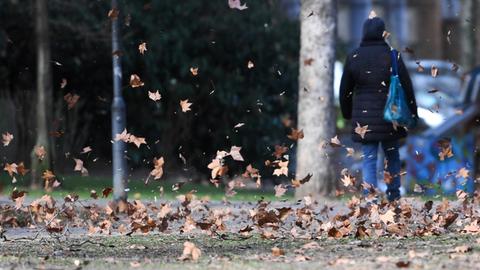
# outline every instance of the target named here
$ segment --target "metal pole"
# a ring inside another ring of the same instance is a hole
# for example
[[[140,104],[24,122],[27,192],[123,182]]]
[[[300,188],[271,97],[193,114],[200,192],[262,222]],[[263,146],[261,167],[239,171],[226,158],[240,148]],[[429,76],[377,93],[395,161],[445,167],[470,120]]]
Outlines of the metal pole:
[[[120,134],[125,129],[126,123],[126,119],[125,115],[126,107],[123,99],[121,90],[122,78],[122,72],[120,54],[119,25],[118,16],[112,16],[111,20],[112,26],[112,47],[113,81],[113,91],[114,91],[112,107],[111,106],[112,114],[112,141],[116,134]],[[117,201],[127,199],[127,194],[125,190],[126,186],[126,160],[124,157],[126,146],[123,141],[114,141],[112,149],[112,158],[114,199]],[[112,10],[119,10],[117,0],[111,0],[111,6]]]

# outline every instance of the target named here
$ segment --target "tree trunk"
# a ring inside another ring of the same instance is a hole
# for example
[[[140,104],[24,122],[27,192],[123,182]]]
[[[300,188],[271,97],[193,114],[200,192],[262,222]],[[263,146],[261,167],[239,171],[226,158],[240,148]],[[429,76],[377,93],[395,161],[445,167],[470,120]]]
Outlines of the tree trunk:
[[[296,177],[305,177],[308,173],[314,174],[311,180],[296,190],[296,197],[302,197],[310,194],[317,197],[330,195],[335,185],[334,163],[331,156],[331,147],[322,147],[322,141],[329,141],[335,134],[335,115],[333,99],[333,76],[335,56],[336,22],[336,8],[334,0],[303,0],[301,10],[301,37],[300,62],[298,114],[298,128],[303,129],[304,138],[298,141]]]
[[[475,65],[476,60],[475,53],[475,25],[475,4],[473,0],[462,0],[462,17],[461,15],[462,35],[461,33],[462,39],[461,43],[462,49],[462,65],[465,71],[470,71]]]
[[[51,147],[48,127],[51,122],[52,110],[52,85],[50,61],[50,49],[49,40],[48,19],[47,0],[35,0],[35,31],[37,42],[37,87],[36,112],[36,140],[34,149],[32,151],[32,169],[32,186],[39,186],[42,173],[45,169],[50,168],[51,160]],[[42,161],[38,159],[35,153],[35,148],[42,146],[46,149],[46,154]]]

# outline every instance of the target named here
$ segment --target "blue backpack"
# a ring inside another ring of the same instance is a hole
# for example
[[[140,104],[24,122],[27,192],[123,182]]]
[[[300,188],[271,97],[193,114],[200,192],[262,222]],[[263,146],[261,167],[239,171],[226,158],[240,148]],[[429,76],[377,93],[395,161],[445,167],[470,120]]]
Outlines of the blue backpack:
[[[400,80],[398,74],[398,66],[397,62],[398,52],[395,50],[391,50],[391,54],[392,70],[390,78],[389,94],[386,103],[384,110],[384,118],[385,120],[407,128],[407,129],[411,129],[415,127],[417,123],[417,119],[413,116],[408,106],[403,87],[401,85]]]

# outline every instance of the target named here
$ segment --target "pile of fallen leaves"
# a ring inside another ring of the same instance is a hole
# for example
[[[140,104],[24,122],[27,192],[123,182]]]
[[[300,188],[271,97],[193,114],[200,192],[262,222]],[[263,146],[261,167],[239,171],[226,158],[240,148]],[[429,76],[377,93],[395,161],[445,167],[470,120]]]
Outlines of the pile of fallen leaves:
[[[136,233],[204,233],[213,237],[220,237],[224,235],[237,234],[243,237],[249,237],[253,234],[258,234],[267,239],[284,238],[314,239],[326,237],[340,238],[347,237],[365,238],[392,237],[408,237],[438,235],[450,232],[475,234],[480,232],[480,194],[470,198],[465,192],[458,192],[456,201],[445,200],[436,203],[429,201],[424,203],[413,199],[402,199],[394,204],[383,201],[377,203],[353,196],[344,207],[334,207],[319,203],[309,196],[303,198],[295,203],[259,201],[255,204],[244,204],[240,206],[225,201],[217,204],[196,198],[194,191],[179,196],[176,202],[143,202],[139,200],[127,202],[109,202],[104,205],[100,203],[79,201],[78,196],[73,194],[66,196],[61,203],[48,195],[24,205],[27,194],[22,191],[14,191],[11,196],[13,203],[0,206],[0,224],[2,228],[17,227],[26,227],[60,234],[69,228],[76,227],[85,228],[89,234],[108,234],[116,233],[130,235]],[[107,195],[112,190],[106,190],[103,195]]]

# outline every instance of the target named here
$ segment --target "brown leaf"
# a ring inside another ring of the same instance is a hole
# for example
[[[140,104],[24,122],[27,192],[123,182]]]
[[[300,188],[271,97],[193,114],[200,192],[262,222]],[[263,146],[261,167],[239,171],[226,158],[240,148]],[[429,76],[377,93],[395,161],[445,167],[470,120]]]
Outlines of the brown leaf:
[[[190,259],[194,261],[197,261],[201,255],[201,250],[195,246],[195,244],[191,242],[187,241],[185,242],[184,243],[184,248],[182,256],[181,256],[177,259],[182,260],[186,260]]]
[[[283,174],[283,175],[288,176],[288,165],[289,161],[282,161],[278,162],[278,168],[276,168],[273,173],[273,175],[280,176]]]
[[[45,149],[44,146],[36,146],[34,151],[37,158],[42,161],[45,158],[46,154],[47,154]]]
[[[240,153],[241,147],[236,146],[232,146],[229,153],[232,158],[237,161],[244,161],[244,160],[241,154]]]
[[[385,213],[380,215],[380,220],[384,222],[385,224],[390,223],[395,223],[394,216],[395,218],[395,212],[391,209],[390,209]]]
[[[277,257],[280,256],[285,255],[285,251],[284,250],[277,247],[274,247],[270,250],[272,251],[272,255]]]
[[[228,4],[231,9],[234,9],[243,10],[248,8],[244,2],[243,6],[240,1],[242,0],[228,0]]]
[[[330,143],[331,146],[336,147],[341,147],[342,145],[339,139],[338,140],[338,135],[334,136],[336,137],[331,138]]]
[[[114,190],[110,187],[105,187],[107,188],[104,188],[102,192],[102,196],[103,198],[107,198],[113,191]]]
[[[180,104],[182,111],[182,112],[186,112],[191,110],[190,106],[194,103],[190,103],[189,104],[188,99],[184,100],[182,100],[181,99]]]
[[[13,174],[17,174],[18,173],[17,169],[18,165],[14,163],[11,164],[7,163],[6,163],[4,169],[4,171],[7,171],[10,177],[13,177]]]
[[[471,246],[463,245],[461,246],[459,246],[455,247],[455,252],[460,253],[466,253],[471,251],[472,249],[472,247]]]
[[[144,86],[144,82],[141,81],[140,77],[136,74],[132,74],[130,77],[130,85],[132,88],[136,88]]]
[[[133,135],[130,135],[129,139],[129,143],[130,142],[136,145],[138,147],[136,148],[140,148],[141,144],[147,144],[145,138],[143,137],[137,137]]]
[[[288,147],[279,145],[275,145],[275,151],[272,155],[276,157],[278,159],[280,159],[283,155],[284,154],[288,151],[289,148]]]
[[[434,78],[438,76],[438,68],[434,65],[432,65],[431,70],[431,76]]]
[[[113,9],[109,10],[108,14],[108,18],[112,19],[110,20],[116,19],[117,19],[117,18],[119,14],[119,10],[117,9]]]
[[[78,101],[80,97],[79,95],[75,94],[68,93],[64,96],[64,100],[65,100],[67,104],[68,110],[72,109],[76,104]]]
[[[388,171],[384,171],[384,181],[386,185],[387,183],[387,185],[392,183],[393,181],[393,177]]]
[[[92,151],[92,148],[89,146],[87,146],[83,148],[82,151],[81,153],[80,151],[80,154],[84,154],[88,153]]]
[[[280,197],[282,196],[286,193],[287,189],[286,187],[285,189],[285,185],[281,184],[274,186],[275,194],[276,197]]]
[[[408,261],[398,261],[396,264],[397,267],[400,268],[408,268],[410,266],[410,262]]]
[[[2,140],[3,146],[8,146],[12,140],[13,140],[14,136],[8,132],[2,134]]]
[[[342,176],[341,181],[344,186],[347,187],[355,185],[356,179],[356,178],[349,174],[345,174],[343,175]]]
[[[293,179],[291,180],[292,184],[293,187],[297,188],[301,186],[301,185],[306,183],[310,181],[310,180],[313,175],[314,174],[307,174],[307,176],[306,176],[302,179]]]
[[[299,130],[292,128],[291,129],[291,134],[287,135],[288,138],[292,140],[297,141],[304,138],[304,135],[303,130]]]
[[[17,169],[18,173],[22,175],[23,176],[24,176],[29,172],[28,168],[27,170],[24,164],[24,162],[20,162],[18,165]]]
[[[45,181],[49,181],[55,178],[55,176],[52,171],[48,170],[45,170],[43,173],[42,177]]]
[[[140,53],[140,54],[144,55],[147,50],[147,46],[146,42],[143,42],[139,44],[138,49]]]
[[[62,78],[62,80],[60,84],[61,89],[64,89],[66,87],[67,83],[67,79],[66,78]]]
[[[161,96],[158,90],[155,91],[157,92],[150,92],[149,90],[148,94],[149,98],[154,101],[159,101],[161,98]]]
[[[338,239],[343,237],[343,236],[342,232],[338,230],[334,227],[332,227],[332,228],[328,230],[328,236],[331,237]]]
[[[154,166],[154,168],[150,173],[150,175],[154,176],[155,181],[156,180],[159,179],[163,176],[163,172],[164,158],[162,157],[158,158],[160,159],[154,158],[153,162]]]
[[[223,161],[219,159],[213,159],[212,161],[207,167],[212,170],[211,173],[212,180],[219,176],[222,176],[226,174],[228,170],[228,167],[224,166],[223,165]]]
[[[465,178],[465,179],[469,177],[469,170],[464,167],[463,167],[457,172],[456,177],[457,178],[461,178],[459,177]]]
[[[190,71],[193,76],[197,76],[198,74],[198,72],[199,68],[197,67],[193,68],[195,67],[191,67],[190,70]]]
[[[359,135],[360,135],[361,138],[364,139],[366,133],[372,130],[368,130],[368,125],[362,126],[357,122],[357,127],[355,127],[354,132]]]
[[[83,161],[79,159],[75,159],[74,157],[75,164],[74,171],[78,171],[81,172],[82,176],[88,176],[88,170],[84,167],[83,162]]]
[[[313,58],[309,58],[304,60],[304,65],[307,66],[311,66],[314,60]]]

